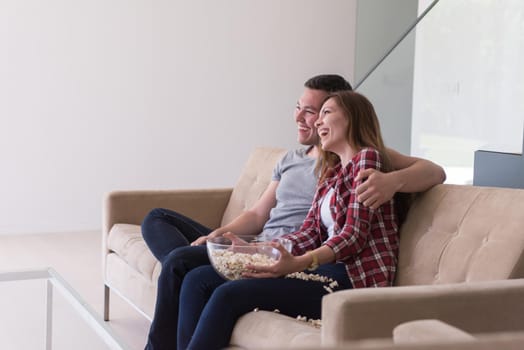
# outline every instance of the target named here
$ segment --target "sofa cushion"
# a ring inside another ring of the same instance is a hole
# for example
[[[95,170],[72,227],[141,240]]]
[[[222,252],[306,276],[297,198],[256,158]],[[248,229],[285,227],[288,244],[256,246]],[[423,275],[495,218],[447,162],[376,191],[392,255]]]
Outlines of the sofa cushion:
[[[476,337],[464,331],[449,324],[436,319],[421,319],[423,320],[418,320],[402,323],[393,329],[393,339],[395,344],[404,344],[437,341],[474,341]]]
[[[231,338],[230,345],[242,348],[272,348],[305,347],[318,348],[321,344],[321,334],[320,329],[310,324],[275,312],[265,311],[249,312],[243,316],[237,321]]]
[[[151,253],[141,235],[141,228],[139,225],[125,224],[114,224],[110,231],[107,240],[107,246],[109,250],[114,252],[132,268],[156,285],[161,268],[161,264],[157,260]]]
[[[222,226],[230,222],[244,211],[252,207],[262,194],[267,187],[271,180],[273,169],[278,161],[284,156],[285,149],[259,147],[254,150],[249,157],[232,192],[229,202],[222,219]]]
[[[410,209],[407,219],[401,229],[400,252],[396,284],[400,285],[452,283],[513,278],[523,277],[524,263],[524,217],[521,206],[524,201],[524,190],[452,185],[438,185],[417,198]]]

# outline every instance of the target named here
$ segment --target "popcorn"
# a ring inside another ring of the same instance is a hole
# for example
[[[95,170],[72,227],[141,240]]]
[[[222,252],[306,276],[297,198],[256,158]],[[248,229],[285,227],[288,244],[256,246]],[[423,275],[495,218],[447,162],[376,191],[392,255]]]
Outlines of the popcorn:
[[[321,320],[319,319],[310,319],[307,321],[313,325],[313,326],[317,328],[321,328]]]
[[[297,318],[296,316],[297,321],[306,322],[310,324],[316,328],[321,328],[321,320],[319,319],[309,319],[305,316],[298,315]]]
[[[216,270],[226,278],[230,280],[236,280],[242,278],[242,274],[248,271],[245,265],[269,266],[275,264],[276,260],[266,255],[258,253],[252,254],[243,253],[230,251],[231,250],[215,250],[211,251],[212,257]]]
[[[285,276],[287,278],[292,278],[301,279],[307,281],[314,281],[324,283],[329,283],[329,285],[327,286],[323,286],[325,290],[329,292],[330,293],[332,293],[334,288],[338,287],[338,282],[328,277],[317,274],[313,274],[302,272],[294,272],[296,273],[292,273]]]
[[[329,293],[333,293],[334,289],[338,287],[338,282],[328,277],[317,274],[314,274],[302,272],[296,272],[284,276],[287,278],[292,278],[301,279],[307,281],[314,281],[324,283],[329,283],[328,285],[324,285],[323,288]],[[305,316],[298,315],[296,319],[299,321],[306,322],[317,328],[321,328],[321,319],[309,319]]]

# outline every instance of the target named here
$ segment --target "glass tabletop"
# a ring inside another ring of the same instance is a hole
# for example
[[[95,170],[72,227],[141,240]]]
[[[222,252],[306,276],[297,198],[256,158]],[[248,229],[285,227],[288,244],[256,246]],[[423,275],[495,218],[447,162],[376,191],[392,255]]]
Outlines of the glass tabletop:
[[[45,269],[13,272],[0,272],[0,347],[4,349],[28,350],[43,349],[47,350],[94,349],[104,349],[127,350],[128,348],[113,332],[111,328],[103,320],[56,271],[50,268]]]

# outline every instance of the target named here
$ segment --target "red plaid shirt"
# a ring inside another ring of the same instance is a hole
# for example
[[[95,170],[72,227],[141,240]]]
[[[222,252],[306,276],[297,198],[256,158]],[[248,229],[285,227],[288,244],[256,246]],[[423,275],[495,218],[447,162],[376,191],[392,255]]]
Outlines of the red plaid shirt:
[[[399,245],[398,222],[394,207],[394,201],[390,200],[375,210],[369,208],[358,202],[355,190],[358,184],[354,179],[361,169],[371,168],[381,170],[380,156],[377,150],[370,148],[365,148],[356,154],[346,167],[342,168],[340,164],[333,168],[324,181],[318,185],[312,206],[299,231],[286,235],[293,243],[293,255],[301,255],[324,244],[330,247],[335,253],[336,261],[345,263],[348,276],[354,288],[388,286],[392,285],[395,276]],[[330,205],[331,212],[334,218],[334,235],[328,239],[327,230],[321,222],[320,209],[323,198],[330,188],[334,189],[333,199]]]

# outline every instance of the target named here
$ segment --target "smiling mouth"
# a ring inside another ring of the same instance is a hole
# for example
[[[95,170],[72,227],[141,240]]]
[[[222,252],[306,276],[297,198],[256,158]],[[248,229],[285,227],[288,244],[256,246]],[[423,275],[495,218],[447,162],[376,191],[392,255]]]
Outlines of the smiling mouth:
[[[328,133],[328,129],[319,129],[318,132],[319,136],[322,137],[327,135]]]
[[[310,129],[309,127],[298,125],[298,130],[301,131],[309,131]]]

